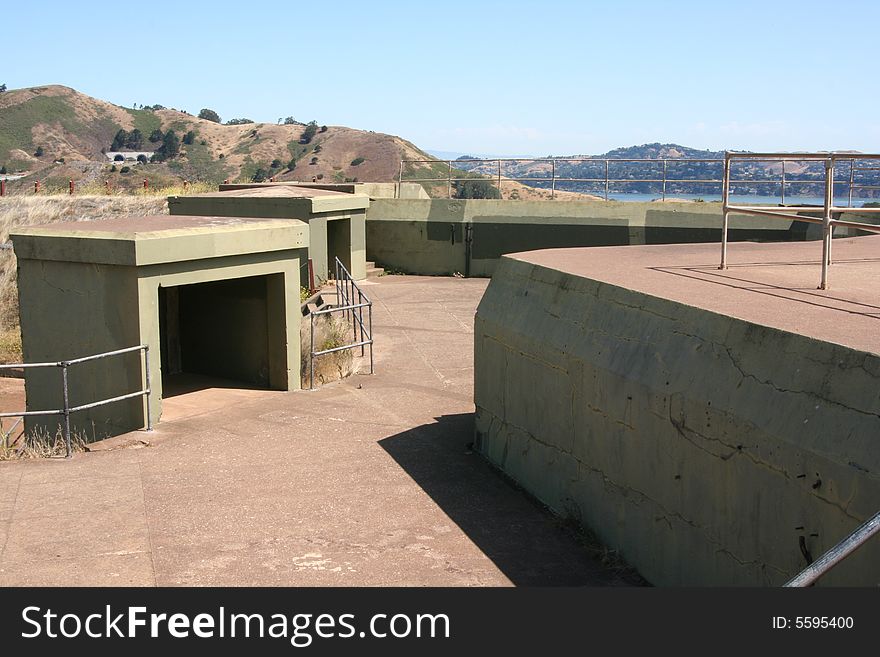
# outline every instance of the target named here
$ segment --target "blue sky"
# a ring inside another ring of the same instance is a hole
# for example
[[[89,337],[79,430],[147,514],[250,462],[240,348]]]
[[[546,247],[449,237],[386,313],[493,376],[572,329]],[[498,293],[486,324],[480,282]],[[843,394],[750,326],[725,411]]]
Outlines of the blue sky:
[[[11,88],[57,83],[121,105],[158,103],[196,113],[203,107],[215,109],[223,119],[241,117],[273,122],[285,116],[399,135],[426,149],[493,155],[596,154],[615,147],[656,141],[675,142],[698,148],[768,150],[880,149],[877,72],[880,2],[866,0],[729,2],[521,1],[366,2],[193,3],[144,0],[140,2],[6,2],[0,15],[3,64],[0,79]]]

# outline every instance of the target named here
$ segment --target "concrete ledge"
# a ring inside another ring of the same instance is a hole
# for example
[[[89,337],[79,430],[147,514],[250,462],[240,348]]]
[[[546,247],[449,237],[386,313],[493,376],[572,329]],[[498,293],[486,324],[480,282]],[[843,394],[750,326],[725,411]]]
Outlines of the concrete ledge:
[[[718,245],[704,245],[548,250],[502,257],[475,319],[475,390],[477,443],[481,452],[558,513],[578,518],[614,547],[650,581],[659,585],[779,585],[825,551],[880,508],[880,401],[876,392],[880,375],[880,339],[875,331],[880,300],[880,266],[872,256],[880,245],[877,237],[834,241],[839,264],[832,266],[832,292],[817,292],[820,249],[817,244],[732,245],[730,271],[717,271]],[[880,577],[880,543],[873,541],[820,581],[831,585],[875,585]]]

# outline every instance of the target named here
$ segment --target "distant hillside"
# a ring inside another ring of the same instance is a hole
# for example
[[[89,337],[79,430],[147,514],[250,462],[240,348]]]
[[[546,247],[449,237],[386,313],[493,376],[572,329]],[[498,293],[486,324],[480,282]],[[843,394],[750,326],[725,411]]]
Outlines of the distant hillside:
[[[308,143],[302,143],[306,125],[254,123],[223,125],[172,109],[134,109],[120,107],[59,85],[5,91],[0,94],[0,167],[5,166],[8,173],[26,172],[30,175],[19,184],[31,184],[34,179],[59,184],[70,178],[83,183],[110,181],[114,184],[136,186],[144,176],[163,184],[180,180],[219,182],[225,179],[249,181],[257,174],[282,180],[322,180],[335,183],[349,180],[390,181],[397,177],[400,159],[434,159],[400,137],[339,126],[318,126]],[[162,143],[147,140],[152,133],[173,130],[179,140],[190,130],[195,134],[191,144],[180,144],[180,154],[161,163],[138,164],[130,162],[111,163],[102,151],[109,151],[119,130],[130,132],[138,129],[143,139],[138,151],[154,152]],[[120,172],[123,166],[129,166],[126,175]]]
[[[642,145],[619,148],[597,155],[548,156],[548,158],[599,160],[594,162],[556,162],[556,178],[605,179],[605,160],[636,160],[723,159],[724,151],[700,150],[676,144],[651,143]],[[721,162],[670,162],[666,167],[667,196],[677,194],[720,195],[720,183],[675,182],[675,180],[720,180],[724,174]],[[610,184],[613,191],[637,193],[660,194],[663,184],[644,179],[662,179],[664,171],[662,162],[623,162],[611,162],[608,168],[608,178],[623,181]],[[738,165],[732,173],[734,179],[749,181],[734,186],[734,193],[757,195],[778,195],[782,164],[756,161]],[[790,162],[785,167],[786,181],[806,181],[786,186],[786,194],[810,194],[822,196],[824,185],[824,168],[821,162],[805,164]],[[524,160],[502,163],[502,175],[514,178],[549,178],[553,169],[550,162]],[[582,193],[602,194],[604,182],[558,182],[555,188]],[[497,163],[489,160],[485,162],[457,162],[458,169],[490,176],[497,175]],[[857,173],[856,183],[880,185],[880,177],[873,171]],[[551,183],[542,181],[528,181],[524,183],[539,189],[549,189]],[[861,189],[861,197],[880,197],[880,190]],[[836,176],[838,181],[848,180],[848,167],[844,164]],[[837,186],[837,193],[843,193],[842,188]]]

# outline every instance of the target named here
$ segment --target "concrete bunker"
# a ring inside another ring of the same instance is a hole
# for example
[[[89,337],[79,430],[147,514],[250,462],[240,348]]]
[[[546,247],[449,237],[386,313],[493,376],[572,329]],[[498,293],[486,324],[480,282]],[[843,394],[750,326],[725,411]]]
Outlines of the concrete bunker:
[[[199,386],[198,377],[218,377],[239,382],[244,386],[289,390],[300,388],[300,346],[299,269],[306,256],[308,225],[295,219],[149,216],[90,222],[64,223],[23,228],[12,234],[19,270],[20,315],[25,362],[61,361],[143,344],[150,350],[151,414],[153,422],[160,420],[163,397]],[[101,360],[70,370],[71,406],[114,397],[138,389],[147,379],[139,354],[128,354],[117,360]],[[70,419],[74,429],[98,439],[140,428],[145,424],[145,400],[137,398],[74,413]],[[25,381],[28,411],[61,407],[63,400],[57,372],[29,369]],[[33,417],[26,424],[29,431],[40,427],[53,432],[58,418]]]
[[[282,185],[267,185],[237,188],[229,191],[188,196],[169,197],[169,212],[173,215],[291,218],[303,221],[309,225],[308,256],[312,261],[315,278],[318,284],[332,276],[334,269],[334,258],[338,257],[356,281],[366,278],[366,265],[365,220],[370,198],[364,194]],[[306,287],[309,283],[307,266],[303,266],[300,275],[300,284]]]
[[[876,279],[878,236],[835,240],[834,292],[814,291],[821,258],[817,244],[738,244],[733,251],[736,266],[719,271],[717,244],[554,249],[503,256],[475,315],[476,449],[557,513],[583,522],[656,586],[781,585],[875,514],[880,506],[880,401],[876,393],[880,364],[880,344],[876,332],[877,289],[864,283]],[[863,585],[880,577],[880,544],[872,540],[820,580],[823,585]]]

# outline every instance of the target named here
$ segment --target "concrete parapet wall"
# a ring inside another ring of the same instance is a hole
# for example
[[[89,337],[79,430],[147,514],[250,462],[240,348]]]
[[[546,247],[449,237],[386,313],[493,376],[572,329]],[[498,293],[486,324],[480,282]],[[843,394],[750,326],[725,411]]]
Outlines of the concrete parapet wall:
[[[655,585],[780,585],[806,565],[806,552],[816,558],[880,509],[880,400],[877,395],[880,356],[773,328],[505,256],[479,306],[475,321],[475,390],[477,447],[486,457],[558,513],[584,522]],[[873,585],[880,581],[880,542],[872,541],[820,581],[834,585]]]
[[[587,201],[581,202],[557,201],[374,199],[367,212],[367,258],[389,268],[416,274],[449,274],[457,272],[471,276],[491,276],[500,256],[509,253],[566,246],[597,246],[707,242],[720,242],[722,218],[720,203],[668,202],[664,203]],[[807,225],[788,220],[732,215],[730,240],[776,241],[803,240],[807,235]]]

